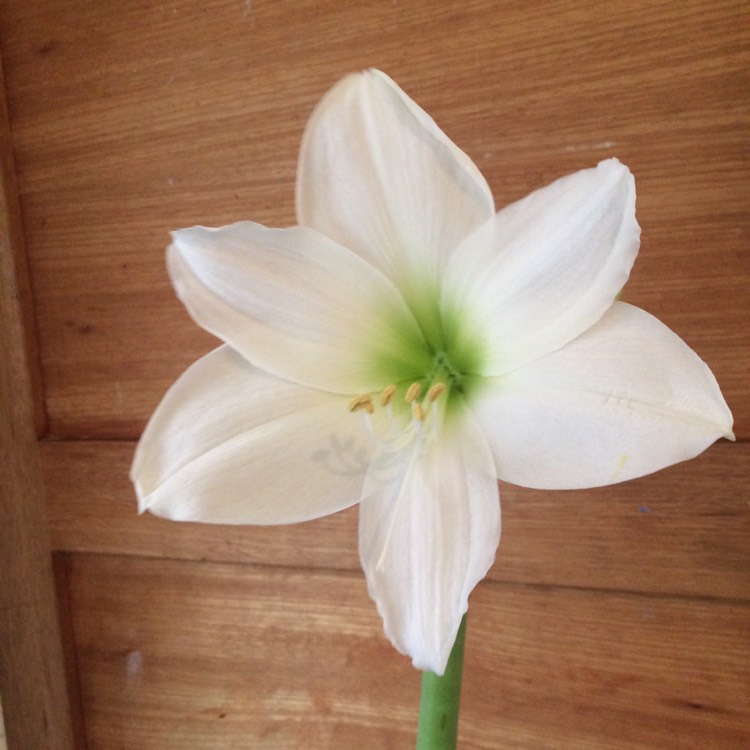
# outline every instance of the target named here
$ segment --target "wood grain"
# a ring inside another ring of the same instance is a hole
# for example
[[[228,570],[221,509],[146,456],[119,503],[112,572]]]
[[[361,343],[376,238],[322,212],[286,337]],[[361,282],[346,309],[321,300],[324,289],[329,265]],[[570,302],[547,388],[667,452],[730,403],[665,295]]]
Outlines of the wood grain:
[[[23,337],[16,344],[23,347],[27,380],[31,395],[36,435],[41,436],[46,432],[46,417],[40,357],[30,280],[16,177],[12,140],[4,90],[4,72],[0,58],[0,167],[2,198],[2,209],[5,215],[3,226],[6,251],[12,254],[14,281],[14,293]]]
[[[293,194],[298,143],[308,114],[327,88],[348,71],[376,65],[394,77],[480,166],[501,206],[561,175],[617,155],[636,175],[643,247],[623,297],[657,315],[689,342],[712,367],[735,414],[739,444],[719,443],[698,459],[626,485],[584,492],[542,493],[501,485],[504,535],[496,565],[472,598],[460,747],[467,750],[742,748],[750,746],[748,663],[750,615],[750,397],[749,109],[750,7],[738,0],[572,2],[259,0],[107,0],[8,0],[0,5],[0,36],[12,138],[2,134],[6,195],[0,298],[2,345],[0,448],[3,470],[0,539],[0,687],[8,720],[8,748],[71,747],[49,571],[50,543],[42,506],[29,386],[36,324],[47,422],[40,448],[54,548],[61,552],[60,583],[73,684],[79,682],[88,750],[196,748],[400,748],[412,746],[419,676],[385,642],[374,606],[368,599],[356,552],[356,509],[314,523],[266,529],[180,525],[137,514],[127,475],[135,440],[162,394],[186,366],[216,343],[191,323],[170,288],[162,259],[168,230],[196,223],[221,224],[246,217],[275,227],[294,223]]]
[[[31,390],[21,309],[23,298],[16,280],[16,253],[11,244],[19,229],[11,227],[16,215],[9,207],[11,186],[0,172],[0,693],[2,697],[7,745],[10,750],[72,750],[73,746],[50,556],[50,539],[47,525],[34,424],[35,411]],[[4,126],[0,111],[0,130]]]
[[[275,226],[293,223],[295,163],[301,130],[316,100],[345,72],[376,64],[394,76],[475,160],[488,178],[500,206],[561,175],[617,154],[636,174],[644,244],[624,298],[655,313],[695,347],[714,370],[736,415],[738,436],[750,437],[747,379],[750,368],[748,225],[748,15],[746,2],[613,0],[603,13],[599,2],[357,2],[213,0],[210,9],[195,0],[98,4],[79,0],[33,2],[7,2],[0,11],[18,173],[36,300],[51,434],[61,437],[135,437],[165,390],[185,366],[214,344],[187,319],[170,288],[162,259],[168,230],[195,223],[220,224],[246,217]]]
[[[750,600],[750,494],[750,444],[723,443],[716,445],[700,458],[639,480],[596,490],[561,492],[534,491],[502,484],[503,538],[490,578],[494,580]],[[359,570],[356,508],[314,522],[278,527],[240,527],[174,523],[148,515],[138,516],[133,491],[127,477],[134,446],[128,443],[104,442],[71,443],[66,441],[42,443],[42,458],[54,548],[63,551],[114,553],[185,559],[252,563],[308,568]]]
[[[3,717],[2,710],[2,705],[0,700],[0,750],[7,750],[6,737]]]
[[[471,603],[462,731],[467,743],[458,746],[485,750],[565,748],[594,750],[628,748],[689,750],[744,748],[749,742],[750,671],[747,666],[748,604],[736,604],[535,587],[480,585]]]
[[[388,645],[362,579],[348,573],[257,568],[252,566],[77,555],[70,557],[71,592],[90,750],[119,747],[161,750],[192,748],[405,748],[413,745],[419,686],[418,673]],[[745,748],[750,740],[747,620],[749,605],[487,583],[478,589],[471,604],[459,746],[465,750],[565,749]]]

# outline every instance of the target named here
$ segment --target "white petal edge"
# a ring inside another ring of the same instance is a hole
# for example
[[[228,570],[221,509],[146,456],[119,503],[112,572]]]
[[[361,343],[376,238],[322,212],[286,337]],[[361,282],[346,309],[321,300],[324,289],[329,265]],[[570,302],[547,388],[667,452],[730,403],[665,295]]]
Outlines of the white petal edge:
[[[519,485],[543,489],[573,489],[607,485],[645,475],[698,455],[720,437],[734,439],[731,414],[710,369],[679,337],[657,319],[638,308],[618,301],[598,324],[562,349],[501,378],[488,379],[472,404],[492,449],[500,479]]]
[[[469,232],[494,215],[494,202],[489,187],[474,163],[442,132],[429,115],[414,102],[388,76],[374,69],[346,76],[323,97],[311,116],[301,142],[296,191],[298,223],[314,228],[350,248],[397,282],[406,278],[414,282],[436,281],[441,275],[446,258]]]
[[[301,387],[260,372],[225,344],[191,365],[169,390],[151,418],[138,445],[130,475],[139,499],[139,508],[173,520],[233,524],[270,524],[293,523],[323,516],[353,505],[359,498],[371,449],[357,416],[348,412],[346,398]]]
[[[342,246],[308,228],[270,229],[252,222],[240,222],[220,228],[193,227],[173,233],[173,243],[168,249],[168,267],[177,294],[197,323],[226,342],[262,369],[298,383],[328,391],[349,394],[379,390],[392,381],[412,376],[408,369],[421,340],[419,329],[397,290],[382,274]]]
[[[564,177],[505,208],[463,243],[451,260],[444,289],[443,304],[448,314],[460,320],[466,340],[476,341],[482,353],[481,375],[501,375],[565,345],[600,319],[625,284],[638,251],[640,232],[635,216],[635,183],[629,169],[614,158]]]
[[[359,531],[361,563],[366,575],[369,591],[383,620],[386,634],[397,650],[410,656],[416,668],[443,674],[462,616],[467,611],[469,594],[493,563],[500,536],[500,508],[496,475],[487,442],[468,412],[445,429],[438,441],[424,448],[416,441],[396,455],[382,452],[374,460],[366,478],[360,509]]]

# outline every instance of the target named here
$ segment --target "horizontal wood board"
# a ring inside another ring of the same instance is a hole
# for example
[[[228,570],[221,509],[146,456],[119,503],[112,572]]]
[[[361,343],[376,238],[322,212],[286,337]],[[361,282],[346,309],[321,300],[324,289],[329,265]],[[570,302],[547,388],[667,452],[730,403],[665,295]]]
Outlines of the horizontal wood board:
[[[84,0],[13,2],[0,7],[0,34],[38,326],[51,436],[135,438],[166,388],[185,366],[214,344],[189,321],[170,289],[162,258],[168,230],[195,223],[220,224],[247,217],[273,226],[294,223],[293,189],[299,137],[314,103],[343,73],[369,66],[383,67],[413,95],[484,170],[500,207],[559,176],[616,154],[634,170],[638,187],[638,215],[644,231],[641,255],[623,296],[662,318],[699,351],[713,368],[734,411],[739,436],[750,436],[748,251],[748,10],[743,2],[610,2],[604,12],[599,2],[354,2],[214,0],[208,5],[190,0],[91,3]]]
[[[489,575],[492,580],[750,600],[750,444],[721,443],[697,459],[643,479],[596,490],[561,492],[536,491],[500,484],[503,534],[496,562]],[[102,553],[358,571],[357,508],[312,522],[278,527],[241,527],[169,522],[147,514],[139,516],[127,474],[134,447],[130,442],[42,442],[42,464],[47,492],[53,548],[60,551]]]
[[[90,750],[120,747],[160,750],[190,748],[404,748],[413,746],[419,689],[418,673],[388,646],[361,577],[345,572],[255,568],[251,566],[84,555],[75,555],[62,563],[69,566],[71,602]],[[478,588],[471,606],[459,746],[465,750],[565,749],[744,748],[750,743],[747,618],[749,605],[487,583]]]

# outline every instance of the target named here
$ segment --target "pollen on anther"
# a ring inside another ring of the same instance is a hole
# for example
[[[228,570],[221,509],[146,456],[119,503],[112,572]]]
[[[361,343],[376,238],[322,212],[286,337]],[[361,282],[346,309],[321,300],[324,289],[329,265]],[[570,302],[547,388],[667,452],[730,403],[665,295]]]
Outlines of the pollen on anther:
[[[406,391],[405,398],[406,403],[412,403],[417,399],[419,395],[421,390],[421,385],[417,382],[413,382]]]
[[[435,402],[442,394],[446,389],[446,385],[443,383],[436,383],[429,388],[427,395],[427,400],[431,403]]]
[[[419,421],[424,421],[425,417],[425,412],[423,407],[421,403],[414,401],[411,405],[414,418]]]
[[[353,413],[364,409],[369,415],[374,413],[374,406],[372,402],[372,398],[368,395],[361,395],[353,398],[349,405],[349,411]]]
[[[380,396],[380,403],[382,406],[386,406],[390,404],[397,389],[397,385],[391,384],[385,388],[382,392]]]

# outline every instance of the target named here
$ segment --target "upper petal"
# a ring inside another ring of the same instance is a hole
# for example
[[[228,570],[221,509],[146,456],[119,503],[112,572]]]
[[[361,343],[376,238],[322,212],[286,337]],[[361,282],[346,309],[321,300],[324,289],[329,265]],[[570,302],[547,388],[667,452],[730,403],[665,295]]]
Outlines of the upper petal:
[[[359,497],[371,449],[355,415],[348,413],[347,398],[304,388],[261,372],[225,344],[196,362],[171,387],[154,413],[138,445],[131,472],[141,509],[175,520],[239,524],[273,524],[298,522],[332,513],[354,504]]]
[[[583,170],[558,180],[500,211],[497,216],[467,239],[452,258],[446,278],[443,302],[446,312],[460,319],[463,337],[481,342],[484,375],[500,375],[565,345],[600,319],[625,284],[638,249],[640,230],[635,218],[635,183],[629,169],[612,158],[591,169]]]
[[[297,183],[298,223],[314,228],[352,249],[394,279],[436,280],[448,255],[469,232],[494,214],[494,202],[487,183],[469,157],[454,145],[427,114],[386,75],[374,69],[345,77],[326,94],[311,116],[301,143]]]
[[[221,338],[258,366],[281,377],[324,390],[348,394],[381,389],[390,382],[406,378],[425,364],[419,360],[421,333],[396,288],[382,274],[353,253],[309,228],[270,229],[251,222],[242,222],[216,229],[196,227],[175,232],[168,253],[169,270],[177,293],[194,319],[203,327]]]
[[[680,338],[651,315],[635,307],[617,301],[600,322],[565,347],[503,377],[486,380],[484,390],[477,395],[475,413],[490,443],[501,480],[541,489],[571,489],[605,485],[641,476],[697,455],[721,436],[733,439],[731,415],[710,369]]]
[[[397,454],[379,453],[368,472],[360,507],[359,533],[361,562],[367,578],[369,591],[384,621],[385,632],[398,650],[411,656],[415,667],[443,674],[463,614],[467,610],[469,593],[492,565],[500,535],[500,512],[496,475],[487,442],[468,413],[448,428],[436,443],[423,447],[417,440]]]

